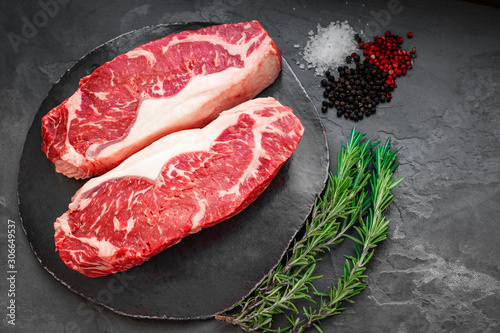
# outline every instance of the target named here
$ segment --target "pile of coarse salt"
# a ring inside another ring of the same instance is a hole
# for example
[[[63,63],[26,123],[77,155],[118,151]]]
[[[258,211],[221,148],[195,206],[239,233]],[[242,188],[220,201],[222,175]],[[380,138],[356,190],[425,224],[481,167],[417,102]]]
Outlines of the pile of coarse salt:
[[[313,31],[309,32],[310,37],[304,49],[303,56],[304,60],[308,62],[308,68],[315,67],[315,75],[323,75],[328,68],[335,68],[344,64],[347,56],[356,51],[358,47],[354,37],[356,33],[350,26],[347,21],[342,22],[338,21],[330,23],[327,27],[323,28],[318,24],[316,36]]]

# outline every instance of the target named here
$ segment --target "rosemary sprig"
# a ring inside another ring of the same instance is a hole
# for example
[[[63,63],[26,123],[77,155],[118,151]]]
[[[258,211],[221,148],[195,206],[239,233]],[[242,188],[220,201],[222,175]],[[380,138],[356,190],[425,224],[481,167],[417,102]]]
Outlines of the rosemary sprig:
[[[226,321],[239,326],[248,331],[289,332],[301,332],[308,327],[314,326],[321,332],[318,322],[322,319],[341,312],[342,302],[359,293],[367,286],[360,281],[366,264],[373,254],[374,245],[384,239],[388,221],[380,220],[381,213],[392,201],[391,191],[401,180],[397,182],[392,181],[392,172],[396,166],[394,162],[396,153],[390,153],[389,140],[385,146],[376,148],[373,174],[370,183],[372,189],[371,198],[373,206],[370,210],[370,216],[367,222],[362,221],[369,207],[366,188],[370,178],[368,167],[373,158],[372,151],[380,142],[371,145],[369,140],[364,144],[359,143],[365,134],[358,133],[353,129],[349,142],[343,147],[338,155],[337,176],[330,175],[324,194],[316,200],[310,219],[306,222],[304,234],[300,239],[296,239],[288,252],[284,262],[276,267],[254,292],[252,296],[238,304],[239,313],[232,315],[217,315],[216,319]],[[318,292],[313,285],[313,281],[321,277],[313,275],[316,264],[320,259],[319,254],[329,251],[332,245],[342,242],[345,236],[355,241],[357,257],[347,256],[343,278],[326,293]],[[306,319],[296,318],[292,314],[299,312],[294,302],[300,299],[315,302],[313,296],[320,297],[319,310],[304,307],[302,315]],[[284,314],[290,322],[289,327],[273,329],[273,318],[280,314]],[[360,236],[361,241],[345,233],[353,226]],[[390,172],[389,179],[380,184],[381,174],[385,177]]]
[[[307,319],[299,321],[289,315],[289,319],[293,326],[289,331],[295,333],[303,332],[306,328],[313,326],[321,332],[318,322],[325,318],[339,313],[346,308],[341,308],[343,300],[353,302],[350,298],[358,294],[368,286],[359,279],[368,277],[363,274],[369,261],[373,256],[374,250],[378,243],[386,239],[389,220],[381,215],[393,200],[392,190],[404,179],[394,180],[393,173],[397,165],[395,161],[397,151],[390,152],[390,138],[384,146],[377,147],[375,151],[373,175],[370,180],[372,208],[366,221],[359,218],[359,225],[353,226],[357,233],[359,238],[347,234],[343,235],[353,240],[355,245],[356,256],[345,255],[346,259],[344,266],[343,277],[325,293],[316,291],[316,295],[321,296],[320,309],[303,308],[303,314]]]

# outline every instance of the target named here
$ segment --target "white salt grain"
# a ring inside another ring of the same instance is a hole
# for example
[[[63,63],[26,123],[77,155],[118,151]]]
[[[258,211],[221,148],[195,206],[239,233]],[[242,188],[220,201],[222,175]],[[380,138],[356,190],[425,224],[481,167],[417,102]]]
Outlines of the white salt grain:
[[[315,75],[321,76],[328,68],[335,68],[344,64],[346,56],[356,51],[358,46],[354,39],[355,31],[349,26],[348,21],[340,22],[341,21],[331,22],[325,29],[318,24],[317,30],[317,34],[309,32],[310,37],[304,49],[303,59],[315,68]]]

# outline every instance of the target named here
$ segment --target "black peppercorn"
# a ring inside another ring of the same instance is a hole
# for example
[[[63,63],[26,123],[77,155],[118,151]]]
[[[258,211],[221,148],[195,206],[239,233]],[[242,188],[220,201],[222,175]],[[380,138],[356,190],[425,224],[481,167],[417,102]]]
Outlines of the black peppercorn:
[[[374,64],[370,64],[368,59],[361,60],[361,57],[356,53],[346,56],[346,63],[351,63],[354,61],[355,65],[350,67],[346,65],[335,68],[338,73],[337,78],[331,75],[332,70],[324,71],[328,80],[322,80],[321,84],[325,89],[326,92],[324,106],[328,108],[336,107],[339,118],[343,114],[346,119],[350,119],[354,121],[362,120],[364,116],[369,116],[375,114],[377,105],[382,102],[389,102],[391,99],[390,92],[396,88],[396,85],[391,83],[392,78],[388,76],[389,74]],[[406,63],[406,70],[410,66]]]

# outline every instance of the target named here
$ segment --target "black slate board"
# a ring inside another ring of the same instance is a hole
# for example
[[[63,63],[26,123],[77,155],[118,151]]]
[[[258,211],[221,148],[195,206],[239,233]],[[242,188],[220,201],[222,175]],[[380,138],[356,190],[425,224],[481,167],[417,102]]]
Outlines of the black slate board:
[[[316,196],[322,191],[327,178],[329,164],[327,143],[324,131],[315,108],[287,62],[283,59],[283,69],[277,80],[259,96],[274,96],[283,104],[291,107],[304,124],[305,133],[296,151],[284,165],[266,191],[244,211],[229,220],[190,236],[142,265],[121,273],[99,278],[90,278],[68,268],[61,260],[55,251],[53,222],[66,211],[73,195],[86,182],[68,178],[55,172],[54,167],[41,150],[41,117],[76,91],[79,80],[90,73],[101,64],[144,43],[180,31],[201,28],[210,24],[204,23],[180,23],[146,27],[118,37],[90,52],[69,69],[53,87],[41,105],[28,133],[20,163],[18,192],[22,224],[35,254],[45,269],[64,285],[76,293],[121,314],[137,317],[172,319],[207,318],[232,308],[235,303],[244,299],[281,259],[291,241],[303,225],[311,210]]]

